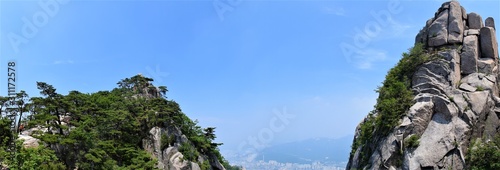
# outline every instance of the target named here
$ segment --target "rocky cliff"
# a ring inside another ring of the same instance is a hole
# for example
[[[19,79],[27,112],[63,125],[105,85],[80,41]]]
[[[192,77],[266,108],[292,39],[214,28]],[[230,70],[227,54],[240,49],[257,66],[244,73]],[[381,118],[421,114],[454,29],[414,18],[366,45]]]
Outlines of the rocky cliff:
[[[183,153],[180,152],[179,149],[183,143],[190,143],[190,142],[185,135],[183,135],[180,129],[174,126],[170,126],[166,128],[155,127],[150,130],[150,135],[148,139],[144,139],[143,142],[144,148],[147,152],[152,154],[158,161],[157,167],[160,169],[169,170],[184,170],[188,169],[193,170],[201,170],[200,163],[205,163],[209,165],[210,169],[221,170],[226,170],[215,155],[199,155],[196,162],[190,161],[185,159]],[[170,143],[166,146],[162,146],[162,135],[172,139],[173,142]]]
[[[493,17],[488,17],[484,22],[480,15],[474,12],[469,13],[456,1],[444,2],[433,18],[429,19],[423,28],[416,37],[416,45],[422,46],[424,53],[433,58],[416,67],[409,77],[408,86],[413,94],[412,102],[404,112],[396,118],[396,124],[385,133],[375,125],[383,116],[380,110],[376,109],[361,122],[356,129],[353,146],[347,169],[467,169],[470,164],[465,157],[473,146],[473,142],[489,142],[499,131],[500,104],[499,91],[498,47]],[[383,96],[379,94],[378,105]],[[369,131],[367,127],[375,127]]]

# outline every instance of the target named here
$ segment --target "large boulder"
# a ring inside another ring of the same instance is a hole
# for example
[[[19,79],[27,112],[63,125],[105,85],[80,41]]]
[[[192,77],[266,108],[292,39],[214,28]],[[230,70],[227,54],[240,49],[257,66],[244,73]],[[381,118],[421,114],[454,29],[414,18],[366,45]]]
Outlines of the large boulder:
[[[488,17],[485,21],[485,26],[487,27],[491,27],[495,29],[495,25],[494,20],[492,17]]]
[[[491,75],[489,75],[482,73],[474,73],[462,78],[461,82],[464,83],[466,83],[471,86],[474,87],[480,91],[489,90],[493,90],[491,91],[495,92],[497,88],[495,84],[496,84],[496,77],[490,74]]]
[[[39,146],[39,144],[40,140],[28,135],[19,135],[18,140],[23,140],[23,147],[28,148],[35,148]]]
[[[477,36],[473,35],[469,36],[465,36],[464,41],[462,52],[460,56],[461,56],[461,73],[466,75],[469,74],[477,72],[477,62],[479,55],[479,41]]]
[[[428,29],[432,23],[433,21],[433,19],[429,19],[428,21],[427,19],[426,26],[422,29],[420,30],[416,37],[415,44],[420,43],[427,44],[428,40]]]
[[[460,4],[456,1],[451,1],[450,3],[448,23],[448,34],[449,32],[448,39],[448,43],[453,44],[458,43],[462,43],[463,38],[464,26],[462,18],[462,8]]]
[[[496,61],[494,59],[488,58],[480,58],[477,63],[478,71],[480,73],[491,74],[495,72],[496,72],[497,66]]]
[[[468,25],[467,23],[469,29],[482,29],[480,28],[484,27],[482,17],[478,14],[473,12],[469,14],[468,13],[467,21]]]
[[[428,38],[428,46],[435,47],[447,44],[448,40],[448,9],[445,9],[439,13],[438,16],[429,27]]]
[[[467,30],[466,30],[464,35],[466,36],[473,35],[479,35],[480,31],[479,33],[479,29],[469,29]]]
[[[458,84],[459,80],[460,82],[461,75],[460,71],[461,63],[461,57],[457,49],[453,49],[451,50],[447,50],[441,51],[437,54],[442,57],[447,61],[449,62],[449,69],[452,70],[453,70],[451,75],[447,76],[446,75],[448,82],[449,82],[454,85]]]
[[[462,6],[461,5],[462,14],[462,18],[463,20],[467,20],[467,16],[468,16],[466,11],[464,7]]]
[[[497,59],[498,57],[498,46],[494,28],[490,27],[482,27],[480,31],[481,52],[481,57],[484,58],[490,58]]]

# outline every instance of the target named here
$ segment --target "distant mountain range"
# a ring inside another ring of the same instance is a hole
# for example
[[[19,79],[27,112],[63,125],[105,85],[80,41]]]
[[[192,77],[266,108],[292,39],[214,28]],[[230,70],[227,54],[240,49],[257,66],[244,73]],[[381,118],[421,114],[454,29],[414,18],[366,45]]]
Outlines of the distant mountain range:
[[[352,136],[346,136],[341,138],[335,139],[323,138],[309,139],[301,141],[287,143],[275,145],[262,150],[256,158],[256,160],[265,160],[263,161],[273,160],[284,163],[289,163],[310,164],[314,162],[320,162],[324,164],[337,164],[341,162],[347,162],[349,155],[351,145],[352,141]]]

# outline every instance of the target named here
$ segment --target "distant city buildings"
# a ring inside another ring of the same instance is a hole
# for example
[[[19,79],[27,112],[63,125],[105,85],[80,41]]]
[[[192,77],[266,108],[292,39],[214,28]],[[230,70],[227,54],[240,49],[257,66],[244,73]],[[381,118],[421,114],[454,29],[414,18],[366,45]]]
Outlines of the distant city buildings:
[[[235,164],[240,165],[241,165],[247,170],[345,170],[345,165],[346,167],[347,162],[344,162],[332,164],[324,164],[320,162],[314,162],[310,164],[288,163],[283,163],[272,160],[267,161],[259,160],[260,161],[252,162],[243,162],[239,163],[235,162]]]

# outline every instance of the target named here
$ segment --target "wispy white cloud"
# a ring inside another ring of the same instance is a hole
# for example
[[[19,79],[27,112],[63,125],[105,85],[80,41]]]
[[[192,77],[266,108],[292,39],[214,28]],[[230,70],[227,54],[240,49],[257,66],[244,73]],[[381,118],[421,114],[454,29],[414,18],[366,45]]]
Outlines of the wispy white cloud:
[[[376,62],[383,61],[387,59],[387,53],[384,51],[376,49],[364,49],[366,50],[361,50],[357,52],[357,54],[353,56],[352,61],[355,66],[359,69],[370,69],[372,68],[374,63]]]
[[[324,7],[321,9],[322,13],[327,14],[331,14],[339,16],[345,16],[346,14],[346,12],[344,8],[340,7]]]
[[[387,31],[388,34],[386,35],[393,35],[391,36],[396,37],[405,36],[409,34],[406,32],[412,28],[409,24],[402,23],[391,19],[389,28],[390,27],[389,31]]]
[[[57,60],[53,62],[54,65],[67,64],[74,64],[74,61],[72,60]]]

